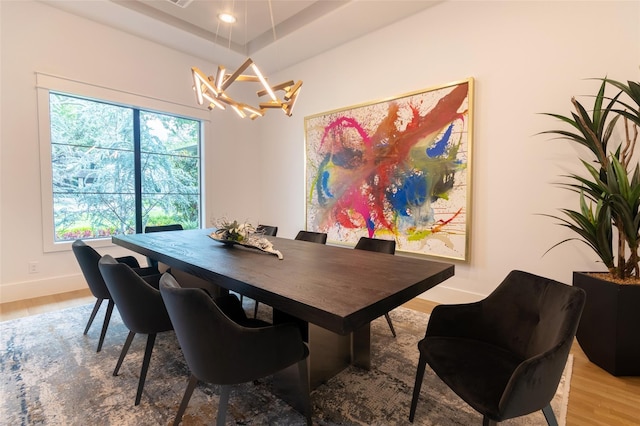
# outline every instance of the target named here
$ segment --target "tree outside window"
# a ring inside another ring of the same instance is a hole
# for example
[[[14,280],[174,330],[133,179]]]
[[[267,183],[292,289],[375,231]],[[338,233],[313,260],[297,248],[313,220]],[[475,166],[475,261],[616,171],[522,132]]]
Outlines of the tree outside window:
[[[200,122],[196,120],[102,102],[51,92],[49,97],[50,107],[54,223],[56,242],[74,240],[78,238],[101,238],[113,235],[141,232],[145,226],[179,223],[186,229],[199,228],[201,199],[200,182]]]

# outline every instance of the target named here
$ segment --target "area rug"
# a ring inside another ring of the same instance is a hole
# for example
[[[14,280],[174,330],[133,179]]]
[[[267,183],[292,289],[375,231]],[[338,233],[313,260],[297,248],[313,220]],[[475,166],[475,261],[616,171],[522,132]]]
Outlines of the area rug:
[[[133,406],[146,337],[136,336],[118,376],[114,377],[112,372],[128,331],[115,310],[101,353],[95,352],[105,307],[101,309],[88,335],[82,334],[91,310],[90,305],[0,323],[0,370],[1,374],[0,423],[11,425],[171,425],[187,383],[188,370],[174,332],[158,334],[140,406]],[[398,307],[391,314],[398,337],[393,338],[383,317],[372,323],[372,370],[348,368],[312,392],[313,423],[319,425],[409,425],[408,417],[418,357],[417,342],[423,337],[429,315]],[[270,392],[271,380],[267,378],[258,381],[236,386],[231,394],[226,424],[237,425],[303,425],[305,418]],[[482,418],[444,385],[427,366],[414,425],[481,425]],[[182,425],[202,425],[215,423],[219,393],[218,386],[199,384],[193,395],[183,419]],[[560,424],[565,424],[572,358],[570,359],[552,405]],[[541,412],[503,422],[510,425],[546,425]],[[260,315],[269,316],[268,307],[261,305]],[[252,301],[245,307],[252,312]]]

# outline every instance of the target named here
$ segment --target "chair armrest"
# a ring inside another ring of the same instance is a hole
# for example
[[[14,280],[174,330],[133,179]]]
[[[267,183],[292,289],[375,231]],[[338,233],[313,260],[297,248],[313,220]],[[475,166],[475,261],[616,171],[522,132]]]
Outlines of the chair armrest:
[[[157,267],[134,267],[136,268],[132,268],[136,273],[137,274],[142,277],[152,275],[156,275],[161,274]]]
[[[561,345],[541,354],[526,360],[517,367],[506,386],[499,404],[499,410],[508,418],[517,417],[540,410],[549,404],[554,396],[562,376],[568,357],[571,345]]]
[[[237,341],[235,356],[242,356],[241,366],[243,370],[242,374],[249,380],[256,377],[263,377],[281,370],[307,357],[309,353],[307,346],[302,340],[299,328],[293,324],[279,324],[275,326],[245,329],[241,336],[235,336],[243,341]]]
[[[299,353],[302,357],[303,346],[302,336],[299,328],[296,324],[290,323],[283,323],[281,324],[271,325],[264,327],[252,327],[247,334],[247,340],[264,351],[266,347],[268,352],[279,352],[283,355],[287,353]],[[256,355],[263,357],[264,353]]]
[[[137,260],[134,256],[122,256],[124,257],[119,257],[115,259],[118,263],[122,263],[127,265],[134,269],[136,268],[140,268],[139,262]]]
[[[473,303],[448,305],[439,305],[434,308],[430,316],[425,335],[425,337],[433,336],[446,337],[466,337],[473,338],[475,326],[481,321],[482,315],[482,301]]]
[[[162,274],[156,274],[152,275],[144,275],[139,277],[141,278],[150,285],[157,290],[159,290],[159,285],[160,279],[162,276]]]

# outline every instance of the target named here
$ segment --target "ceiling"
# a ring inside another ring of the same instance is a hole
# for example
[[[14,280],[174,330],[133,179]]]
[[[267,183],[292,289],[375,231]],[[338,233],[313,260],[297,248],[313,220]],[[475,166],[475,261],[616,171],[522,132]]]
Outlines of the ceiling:
[[[305,0],[271,0],[191,0],[174,0],[179,3],[185,3],[185,7],[178,6],[173,0],[112,0],[113,2],[205,38],[241,54],[250,54],[290,33],[349,2],[342,0],[321,1]],[[217,15],[224,12],[236,16],[237,22],[233,24],[228,24],[218,21]]]
[[[443,0],[190,0],[40,0],[47,4],[173,48],[214,63],[223,62],[230,68],[240,64],[248,55],[268,73],[282,69],[419,12]],[[218,23],[217,15],[222,12],[233,13],[238,18],[235,24]],[[175,3],[186,4],[183,8]]]

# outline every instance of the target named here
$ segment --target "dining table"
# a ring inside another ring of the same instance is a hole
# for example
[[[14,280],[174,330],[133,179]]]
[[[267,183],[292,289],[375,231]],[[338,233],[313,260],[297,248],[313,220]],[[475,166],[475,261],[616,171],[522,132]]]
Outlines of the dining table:
[[[281,253],[281,259],[276,255],[256,249],[235,244],[226,244],[213,238],[216,228],[112,236],[113,243],[168,265],[172,270],[195,278],[198,286],[208,287],[209,292],[234,292],[271,307],[273,323],[294,322],[299,325],[303,338],[309,346],[309,381],[312,389],[327,381],[351,364],[368,370],[371,366],[371,345],[370,322],[441,283],[454,275],[454,264],[401,254],[392,255],[355,249],[340,245],[320,244],[286,238],[266,236],[275,249]],[[298,405],[293,375],[298,372],[282,373],[278,381],[282,390],[281,396],[294,406]]]

